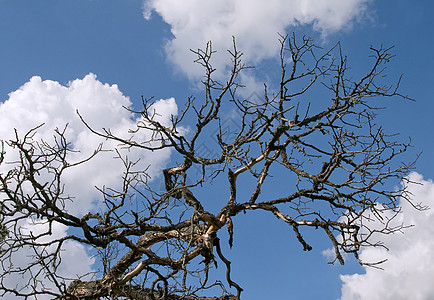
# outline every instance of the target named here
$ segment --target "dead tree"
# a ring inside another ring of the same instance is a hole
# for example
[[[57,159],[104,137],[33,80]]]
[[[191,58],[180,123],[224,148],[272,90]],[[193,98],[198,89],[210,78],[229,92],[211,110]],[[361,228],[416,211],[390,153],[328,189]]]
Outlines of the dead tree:
[[[203,78],[204,94],[200,99],[190,97],[179,117],[173,117],[170,125],[160,123],[151,109],[152,99],[143,99],[143,109],[134,113],[141,115],[141,122],[131,132],[145,130],[153,132],[151,140],[122,139],[107,129],[92,128],[83,121],[94,134],[117,141],[125,147],[153,151],[168,148],[172,149],[172,166],[162,170],[162,176],[156,179],[166,188],[157,190],[155,183],[149,182],[146,172],[134,170],[135,163],[120,155],[125,167],[121,191],[100,189],[105,207],[82,216],[70,214],[64,204],[74,199],[64,193],[62,177],[66,169],[85,164],[87,160],[73,164],[68,161],[69,147],[63,131],[57,131],[55,145],[34,139],[37,128],[4,143],[20,153],[19,160],[11,163],[10,171],[0,174],[3,224],[9,231],[1,252],[3,269],[0,291],[24,297],[48,294],[58,299],[239,299],[242,289],[233,279],[238,276],[230,273],[230,263],[220,249],[219,232],[228,229],[232,246],[234,217],[254,210],[272,214],[280,221],[287,223],[304,250],[311,250],[310,242],[301,234],[311,229],[321,229],[334,248],[336,260],[344,264],[343,253],[352,253],[357,259],[361,247],[381,245],[373,233],[390,233],[402,228],[390,226],[390,212],[397,214],[399,198],[410,200],[405,188],[396,189],[395,185],[405,178],[413,163],[403,164],[396,159],[409,148],[409,144],[397,142],[396,135],[389,135],[376,123],[377,103],[383,97],[409,98],[398,91],[400,78],[395,85],[385,85],[383,73],[392,56],[389,48],[372,48],[372,63],[357,80],[353,78],[339,44],[326,51],[318,47],[308,38],[282,37],[280,56],[280,81],[274,94],[265,86],[261,99],[245,99],[239,95],[239,74],[247,68],[241,61],[242,54],[234,45],[231,51],[232,69],[226,81],[221,82],[213,78],[211,42],[204,50],[193,51],[206,72]],[[55,272],[60,263],[62,245],[69,240],[77,241],[98,250],[104,269],[92,280],[83,281],[64,278]],[[202,189],[206,189],[211,180],[225,182],[220,188],[228,191],[228,198],[207,196],[221,208],[215,214],[208,210],[210,199],[197,196]],[[22,247],[31,247],[35,252],[30,266],[16,268],[7,258]],[[47,229],[37,235],[20,231],[20,222],[28,219],[43,221]],[[13,273],[31,274],[29,281],[22,284],[32,288],[23,290],[15,286],[7,286],[6,277]],[[72,228],[70,235],[50,241],[51,226],[57,222]],[[222,281],[208,282],[208,276],[217,260],[228,271]],[[214,298],[200,297],[201,292],[212,286],[221,286],[222,294]],[[286,187],[270,193],[260,193],[270,182],[270,174],[275,174],[273,180]],[[203,152],[200,145],[212,136],[216,142],[211,151]],[[251,182],[250,192],[240,191],[238,178]],[[229,114],[235,114],[236,126],[225,126],[224,122]],[[137,211],[129,204],[132,198],[141,204]],[[44,284],[48,279],[56,289],[45,289]],[[42,182],[40,173],[45,174],[50,180]],[[0,162],[5,165],[4,156],[4,146]]]

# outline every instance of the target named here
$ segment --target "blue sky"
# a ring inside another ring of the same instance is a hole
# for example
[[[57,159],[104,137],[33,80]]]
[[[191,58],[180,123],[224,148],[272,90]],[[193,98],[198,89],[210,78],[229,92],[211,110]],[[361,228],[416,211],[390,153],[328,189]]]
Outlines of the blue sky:
[[[414,98],[416,102],[403,101],[395,99],[384,101],[387,110],[380,116],[385,128],[399,133],[404,140],[411,136],[413,147],[406,158],[410,159],[423,152],[416,165],[414,178],[426,184],[413,192],[423,201],[434,201],[430,178],[434,178],[432,121],[431,114],[434,108],[433,94],[430,89],[434,84],[434,25],[432,21],[434,6],[433,1],[352,0],[353,6],[343,5],[344,0],[335,0],[325,4],[320,1],[306,1],[309,5],[303,10],[293,9],[284,14],[272,9],[264,10],[266,6],[298,2],[284,0],[255,5],[245,5],[246,1],[232,1],[238,5],[231,8],[241,14],[235,23],[217,1],[205,1],[78,0],[70,1],[46,0],[40,1],[0,0],[0,102],[26,103],[38,116],[37,120],[54,117],[49,114],[39,114],[38,107],[44,110],[45,93],[57,89],[66,95],[61,99],[80,101],[59,88],[78,78],[77,87],[89,73],[94,73],[82,85],[88,84],[110,98],[107,86],[98,86],[98,82],[115,85],[123,96],[116,94],[117,103],[132,102],[132,107],[139,107],[140,96],[168,99],[174,97],[179,109],[190,94],[200,95],[197,85],[197,71],[190,67],[191,59],[188,49],[198,47],[211,38],[217,49],[224,49],[233,34],[239,39],[247,60],[260,66],[274,57],[277,43],[277,31],[310,35],[326,48],[340,41],[353,69],[366,67],[370,46],[396,46],[392,51],[397,54],[388,70],[392,83],[403,72],[402,92]],[[366,273],[351,260],[344,266],[330,266],[321,252],[330,246],[320,234],[312,252],[304,252],[288,228],[270,216],[257,219],[257,213],[236,220],[235,247],[227,252],[233,268],[232,276],[245,290],[244,299],[343,299],[374,299],[360,283],[389,282],[393,286],[403,286],[402,282],[390,280],[390,273],[372,273],[371,269],[365,277],[347,277],[347,285],[343,286],[340,274]],[[227,27],[217,27],[200,17],[197,24],[184,25],[184,15],[212,14],[215,9],[216,21],[221,15]],[[18,110],[3,106],[0,134],[9,130],[22,120],[11,116]],[[427,277],[434,272],[431,262],[434,258],[419,249],[405,253],[413,257],[428,255],[421,258],[425,268],[416,272]],[[378,286],[375,294],[381,299],[408,299],[407,295],[415,295],[416,291],[400,290],[394,295]],[[434,234],[421,230],[409,236],[408,244],[417,244],[421,237],[434,241]],[[23,90],[22,102],[18,102],[18,94],[11,95],[34,76],[41,76],[41,81],[35,80]],[[417,214],[410,213],[409,222],[429,224],[429,215],[424,213],[420,222]],[[85,98],[101,106],[105,99],[94,92]],[[426,289],[417,299],[433,299],[434,290]],[[219,57],[216,64],[224,70],[226,59]],[[53,80],[52,89],[42,86],[44,80]],[[246,78],[250,82],[260,82],[264,77]],[[389,269],[396,273],[399,264],[391,264]],[[383,254],[365,252],[368,258]],[[390,239],[390,245],[397,245],[400,241]],[[160,156],[162,165],[168,157]],[[102,115],[94,115],[97,122]],[[57,109],[46,109],[55,114]],[[115,120],[108,125],[117,126]],[[404,250],[394,256],[400,257]]]

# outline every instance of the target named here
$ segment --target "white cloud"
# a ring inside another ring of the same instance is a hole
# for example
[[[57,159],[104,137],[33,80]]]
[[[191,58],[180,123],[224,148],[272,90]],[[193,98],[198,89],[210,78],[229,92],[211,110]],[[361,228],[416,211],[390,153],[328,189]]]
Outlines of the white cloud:
[[[90,156],[101,143],[104,149],[111,149],[118,148],[118,142],[103,139],[90,132],[80,119],[76,112],[77,109],[88,124],[93,128],[99,131],[103,128],[110,129],[112,133],[122,137],[129,137],[128,131],[135,128],[137,121],[124,107],[128,107],[132,104],[129,99],[120,92],[117,85],[104,84],[97,80],[95,74],[90,74],[81,79],[75,80],[64,86],[57,82],[48,80],[42,81],[40,77],[33,77],[15,92],[10,93],[9,99],[0,105],[0,139],[5,140],[13,138],[15,127],[21,137],[29,130],[41,124],[46,123],[37,132],[36,139],[43,139],[49,142],[53,141],[54,128],[63,129],[67,123],[66,138],[72,145],[72,150],[80,151],[70,155],[70,160],[78,161]],[[101,195],[94,186],[102,187],[103,185],[115,188],[119,183],[119,179],[124,171],[120,161],[113,159],[115,152],[100,152],[96,157],[84,165],[69,169],[64,178],[67,192],[75,197],[74,204],[68,208],[71,213],[85,213],[94,208],[99,202],[95,200]],[[147,151],[137,150],[126,151],[120,148],[121,152],[133,161],[140,159],[140,165],[145,169],[148,165],[152,166],[148,169],[150,176],[157,176],[163,165],[169,158],[170,151],[159,151],[151,153]],[[177,115],[177,108],[174,98],[166,100],[160,100],[154,105],[159,112],[159,120],[166,123],[170,121],[170,115]],[[151,137],[151,132],[142,129],[134,135],[138,141],[145,141]],[[12,161],[15,153],[7,149],[6,160]],[[0,169],[8,168],[8,165],[3,165]]]
[[[123,107],[130,107],[131,101],[121,93],[117,85],[102,84],[93,73],[82,78],[70,82],[65,86],[55,81],[43,80],[37,76],[33,77],[19,89],[9,94],[9,99],[0,105],[0,140],[8,140],[14,138],[14,127],[21,138],[31,129],[43,123],[46,124],[38,129],[35,139],[52,143],[55,128],[63,129],[68,124],[65,135],[73,150],[77,151],[69,156],[70,162],[79,161],[90,156],[101,143],[104,150],[111,150],[118,148],[122,155],[127,155],[131,162],[140,160],[138,167],[145,170],[149,165],[148,172],[153,177],[157,176],[171,155],[169,150],[156,151],[152,152],[140,149],[123,149],[116,142],[99,137],[89,131],[76,113],[77,109],[89,125],[100,132],[102,128],[110,129],[112,133],[122,137],[130,137],[129,129],[134,129],[140,119],[136,119]],[[73,197],[73,202],[67,203],[66,209],[71,213],[79,216],[100,207],[102,196],[95,186],[117,188],[122,184],[121,179],[124,169],[120,160],[113,159],[115,151],[101,152],[87,163],[68,169],[63,178],[65,185],[65,192]],[[91,271],[94,260],[86,253],[86,249],[80,244],[74,241],[63,243],[62,262],[58,270],[63,276],[76,278]],[[177,106],[174,98],[157,101],[150,109],[156,111],[158,120],[165,124],[169,123],[171,115],[177,115]],[[23,247],[20,251],[13,253],[12,261],[18,265],[26,266],[29,262],[32,249]],[[55,239],[67,236],[68,227],[54,222],[51,235],[43,238]],[[18,286],[26,285],[29,274],[22,276],[11,276],[3,281]],[[32,224],[31,219],[23,220],[23,228],[29,227],[34,232],[46,230],[46,224]],[[152,133],[146,130],[141,130],[133,134],[136,140],[145,141],[151,139]],[[18,153],[7,146],[5,160],[9,162],[16,160]],[[0,167],[0,172],[5,172],[15,165],[3,163]]]
[[[149,115],[152,116],[153,121],[157,121],[161,124],[165,126],[170,127],[171,125],[170,115],[177,115],[177,106],[174,98],[170,98],[166,100],[161,99],[152,104],[152,105],[148,110]]]
[[[298,25],[312,24],[314,29],[324,34],[350,28],[355,20],[359,19],[367,13],[367,3],[372,0],[273,0],[268,1],[254,0],[210,0],[206,1],[194,0],[144,0],[144,17],[150,19],[152,11],[158,13],[169,26],[174,37],[166,44],[166,53],[169,60],[176,65],[177,69],[194,80],[203,75],[203,71],[198,65],[194,66],[192,62],[195,58],[189,49],[203,49],[206,43],[211,40],[218,54],[214,56],[213,65],[217,68],[218,76],[224,74],[225,69],[230,63],[226,50],[232,48],[232,36],[236,36],[238,48],[245,53],[244,59],[250,64],[255,64],[264,59],[274,57],[279,51],[278,33],[282,34]]]
[[[84,246],[74,241],[66,241],[61,248],[61,262],[57,270],[57,274],[64,277],[73,279],[79,276],[84,280],[91,279],[94,270],[92,269],[95,259],[88,255]],[[37,278],[28,274],[12,273],[2,278],[2,282],[4,286],[15,287],[22,293],[29,293],[35,284],[36,288],[56,292],[57,288],[50,278],[49,274],[38,265],[31,267],[32,274],[40,274]],[[28,247],[23,247],[9,256],[9,260],[3,262],[3,267],[8,268],[11,261],[14,269],[21,268],[27,268],[34,260],[35,251]],[[27,235],[31,233],[35,236],[45,233],[48,228],[48,224],[41,220],[33,221],[27,219],[20,222],[20,229],[23,234]],[[54,223],[51,229],[52,233],[49,237],[46,235],[36,240],[41,243],[61,238],[66,236],[68,227],[58,223]],[[46,254],[52,253],[56,250],[57,244],[53,244],[47,247],[38,247],[37,252]],[[38,295],[36,299],[41,300],[51,299],[54,297],[47,295]],[[2,299],[17,299],[19,298],[7,293]],[[47,264],[51,269],[53,265]]]
[[[394,222],[416,225],[407,229],[402,233],[398,233],[382,236],[382,240],[390,250],[378,248],[366,248],[361,251],[361,259],[365,261],[379,261],[386,259],[388,261],[380,266],[385,270],[380,270],[372,268],[365,268],[366,274],[341,275],[343,283],[342,290],[342,300],[352,300],[356,299],[367,300],[386,300],[393,299],[399,300],[410,299],[425,300],[434,299],[434,287],[431,282],[434,277],[434,225],[434,210],[417,211],[406,201],[401,201],[402,212]],[[409,190],[413,193],[413,201],[429,206],[434,208],[434,183],[430,180],[424,180],[419,173],[411,173],[410,178],[414,182],[408,185]]]

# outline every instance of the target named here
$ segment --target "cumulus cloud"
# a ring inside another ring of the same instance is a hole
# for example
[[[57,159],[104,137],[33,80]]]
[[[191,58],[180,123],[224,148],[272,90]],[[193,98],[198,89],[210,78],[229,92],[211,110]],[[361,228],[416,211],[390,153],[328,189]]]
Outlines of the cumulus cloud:
[[[43,140],[49,143],[54,143],[54,132],[56,128],[62,129],[67,125],[65,135],[73,152],[69,157],[70,162],[80,161],[90,156],[99,147],[107,151],[100,152],[92,159],[84,164],[68,169],[64,175],[65,193],[73,197],[73,201],[65,205],[68,212],[79,216],[96,209],[101,205],[101,194],[94,186],[118,188],[124,171],[121,160],[112,158],[117,155],[113,150],[117,147],[122,156],[127,156],[132,161],[139,161],[138,165],[142,170],[147,168],[149,175],[156,177],[171,155],[169,150],[149,152],[144,150],[122,149],[117,142],[99,137],[88,130],[78,115],[77,111],[94,130],[110,129],[113,134],[126,138],[133,134],[128,129],[134,129],[141,120],[123,108],[131,105],[129,98],[123,95],[118,86],[100,83],[94,74],[90,74],[81,79],[77,79],[63,85],[56,81],[44,80],[37,76],[33,77],[19,89],[9,94],[9,99],[0,104],[0,140],[9,140],[14,138],[16,130],[21,138],[31,129],[43,124],[37,131],[34,140]],[[62,248],[62,262],[58,270],[63,277],[75,278],[92,271],[94,260],[82,245],[74,241],[67,241]],[[174,98],[158,100],[150,109],[162,124],[168,124],[172,115],[177,115],[177,106]],[[48,226],[41,220],[25,219],[19,227],[22,234],[44,232]],[[27,266],[31,258],[32,248],[23,248],[10,256],[16,267]],[[52,234],[43,238],[53,240],[67,236],[68,227],[57,223],[53,223]],[[29,278],[25,276],[18,275],[3,278],[3,282],[15,286],[22,287]],[[151,138],[152,133],[144,129],[134,133],[134,138],[139,141],[145,141]],[[18,153],[6,145],[5,162],[14,162],[18,157]],[[3,163],[0,167],[2,174],[15,165]],[[44,283],[47,288],[51,287],[48,281]],[[45,251],[55,251],[49,247]],[[79,260],[80,264],[75,263]]]
[[[365,268],[365,274],[341,275],[343,283],[341,300],[374,300],[395,299],[399,300],[410,299],[426,300],[434,298],[434,287],[431,282],[434,277],[434,229],[434,210],[417,211],[406,201],[401,201],[402,211],[394,221],[398,225],[402,223],[415,225],[403,232],[383,236],[382,239],[389,250],[378,248],[367,248],[361,251],[361,260],[366,261],[380,261],[387,258],[387,261],[380,266],[385,270],[380,270],[372,268]],[[412,182],[407,186],[413,195],[413,201],[427,206],[434,207],[434,181],[425,179],[419,173],[413,173],[409,177]]]
[[[62,245],[60,254],[61,262],[56,273],[66,279],[75,279],[79,277],[83,280],[90,280],[94,271],[92,267],[95,261],[95,259],[87,253],[85,246],[74,241],[67,241]],[[32,288],[30,284],[34,286],[38,289],[55,292],[58,290],[55,285],[50,279],[50,274],[43,269],[38,265],[31,267],[32,274],[39,274],[39,277],[33,277],[28,274],[12,273],[2,278],[2,284],[16,289],[21,293],[30,292]],[[23,247],[12,253],[8,260],[3,262],[3,266],[5,269],[13,266],[14,269],[22,268],[23,269],[29,267],[34,261],[35,251],[40,254],[45,255],[56,251],[57,244],[53,244],[44,248],[32,249],[28,247]],[[48,224],[42,220],[33,220],[27,219],[20,222],[20,229],[22,233],[26,235],[30,234],[37,236],[46,232],[48,228]],[[42,243],[62,238],[66,236],[68,227],[58,223],[53,223],[51,230],[52,234],[49,236],[45,235],[36,241]],[[47,295],[38,295],[36,299],[41,300],[48,300],[54,297]],[[5,299],[22,299],[8,294],[2,297]],[[42,276],[45,279],[41,280]]]
[[[55,128],[63,129],[68,124],[65,135],[75,153],[71,154],[69,159],[73,162],[82,160],[90,156],[101,145],[104,150],[112,150],[118,146],[118,142],[104,139],[90,132],[79,118],[77,111],[89,125],[96,130],[110,129],[113,134],[123,137],[129,137],[129,129],[134,129],[139,119],[133,119],[131,114],[124,108],[131,105],[129,98],[123,95],[117,85],[102,84],[93,73],[83,78],[71,81],[66,87],[55,81],[43,80],[37,76],[33,77],[16,91],[9,94],[9,99],[0,105],[0,139],[8,140],[14,137],[14,127],[21,137],[31,129],[43,124],[37,131],[35,139],[42,139],[48,142],[52,142]],[[85,213],[93,209],[97,205],[100,194],[95,188],[105,186],[116,188],[123,173],[122,162],[112,158],[116,155],[113,151],[101,152],[93,159],[84,165],[69,169],[64,178],[68,193],[75,197],[74,205],[68,208],[71,213]],[[170,151],[159,151],[151,153],[143,150],[129,151],[118,149],[132,161],[140,160],[140,165],[144,169],[149,166],[148,173],[152,176],[157,176],[158,172],[170,156]],[[170,121],[170,117],[177,114],[176,100],[172,99],[160,100],[150,109],[156,110],[159,121],[166,123]],[[151,133],[142,129],[135,134],[135,138],[140,141],[146,141],[151,137]],[[15,153],[6,149],[7,155],[5,160],[13,162]],[[8,168],[8,164],[3,164],[0,169]]]
[[[230,63],[226,50],[232,48],[232,36],[236,37],[238,47],[246,54],[244,58],[248,63],[255,64],[262,60],[275,56],[279,51],[278,33],[282,34],[298,25],[312,25],[315,30],[324,34],[335,32],[339,30],[350,28],[352,24],[366,14],[369,0],[273,0],[269,1],[251,0],[211,0],[207,1],[191,0],[180,1],[174,0],[144,0],[144,16],[148,19],[152,16],[152,12],[159,14],[166,23],[170,25],[173,38],[166,44],[166,53],[169,60],[174,63],[178,70],[185,74],[192,80],[203,75],[203,70],[198,66],[194,66],[192,62],[195,57],[189,49],[203,49],[206,43],[211,40],[218,53],[214,57],[213,64],[217,69],[218,75],[222,75]]]

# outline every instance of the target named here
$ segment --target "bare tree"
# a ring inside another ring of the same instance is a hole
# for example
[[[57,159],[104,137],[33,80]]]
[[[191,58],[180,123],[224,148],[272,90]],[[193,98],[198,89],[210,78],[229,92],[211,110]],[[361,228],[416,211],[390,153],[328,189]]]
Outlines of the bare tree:
[[[266,85],[260,101],[240,97],[238,76],[247,68],[241,61],[242,54],[234,45],[231,51],[232,69],[226,82],[215,81],[211,61],[213,53],[211,42],[204,50],[193,51],[206,72],[203,78],[204,94],[202,99],[188,98],[184,111],[177,117],[173,117],[170,126],[160,123],[151,107],[152,99],[143,99],[143,110],[136,112],[143,120],[132,131],[148,130],[153,132],[151,140],[124,139],[115,135],[108,129],[94,129],[82,120],[94,134],[115,140],[125,147],[153,151],[165,148],[172,149],[172,166],[162,170],[160,181],[164,181],[164,190],[158,190],[144,170],[136,171],[134,162],[118,153],[125,168],[121,190],[99,188],[106,208],[80,216],[70,214],[64,205],[73,198],[64,193],[62,177],[66,169],[87,163],[87,159],[73,164],[68,161],[70,149],[63,130],[56,131],[56,143],[52,144],[33,138],[37,128],[4,143],[20,152],[19,160],[11,163],[10,171],[0,174],[3,222],[9,232],[2,253],[3,271],[0,288],[4,292],[24,297],[48,294],[57,299],[239,299],[242,289],[233,279],[238,276],[230,271],[231,264],[220,249],[219,231],[228,230],[232,247],[234,225],[233,220],[237,215],[255,210],[273,214],[280,221],[287,223],[304,250],[311,250],[310,242],[301,234],[310,229],[321,229],[334,248],[336,260],[344,264],[343,253],[352,253],[357,259],[361,247],[381,245],[373,233],[387,234],[403,228],[390,226],[390,212],[397,215],[399,198],[410,200],[405,188],[388,187],[404,179],[413,163],[403,164],[395,159],[408,149],[409,144],[396,142],[396,135],[388,135],[375,122],[377,109],[375,103],[379,98],[396,96],[409,99],[398,92],[399,81],[394,85],[383,84],[385,66],[392,57],[389,48],[372,49],[372,64],[358,80],[353,78],[339,44],[326,51],[318,47],[307,37],[298,40],[294,37],[281,38],[280,63],[280,80],[276,93],[270,93]],[[92,247],[99,253],[102,269],[93,280],[63,278],[56,270],[61,261],[62,245],[70,239]],[[35,251],[30,265],[17,268],[9,257],[22,247],[30,247]],[[7,286],[6,278],[12,273],[31,274],[27,290]],[[221,184],[221,189],[227,189],[228,198],[198,196],[212,180]],[[217,260],[228,270],[222,281],[208,282],[208,276]],[[53,223],[60,223],[72,228],[69,235],[55,240],[49,238]],[[31,218],[46,228],[37,234],[20,230],[21,221]],[[214,298],[200,297],[201,292],[215,285],[222,289],[221,295]],[[270,182],[270,174],[275,174],[273,181],[286,187],[269,193],[260,193]],[[226,115],[236,113],[236,126],[225,126]],[[239,178],[251,183],[248,192],[239,189]],[[207,197],[220,206],[219,212],[211,213]],[[216,143],[204,152],[203,142],[214,136]],[[46,289],[43,283],[50,280],[57,289]],[[140,209],[133,209],[132,201],[140,201]],[[3,149],[0,162],[5,165]],[[180,129],[191,124],[190,131]],[[228,285],[234,295],[226,291]]]

